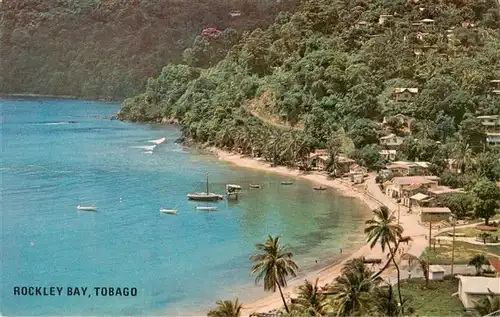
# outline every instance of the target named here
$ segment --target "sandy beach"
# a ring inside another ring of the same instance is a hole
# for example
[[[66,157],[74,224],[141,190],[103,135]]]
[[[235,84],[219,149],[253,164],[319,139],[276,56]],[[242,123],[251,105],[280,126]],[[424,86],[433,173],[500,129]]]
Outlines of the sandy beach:
[[[377,208],[384,203],[392,212],[398,209],[397,205],[387,197],[382,195],[376,187],[373,174],[366,180],[364,189],[358,189],[352,186],[348,183],[339,179],[330,179],[325,175],[318,172],[309,172],[305,173],[301,171],[281,166],[271,167],[269,162],[261,161],[252,158],[215,149],[210,150],[221,160],[241,167],[276,173],[298,178],[306,179],[312,182],[333,188],[343,195],[360,199],[372,210]],[[387,258],[387,249],[384,253],[378,245],[371,250],[369,244],[363,244],[359,249],[347,256],[341,261],[333,264],[315,272],[307,274],[306,277],[310,282],[318,278],[320,286],[331,283],[339,274],[346,261],[351,259],[363,256],[367,258],[381,258],[384,263]],[[418,218],[416,214],[409,214],[406,208],[400,207],[400,223],[404,229],[404,235],[412,237],[413,241],[408,245],[402,245],[402,253],[409,252],[413,254],[420,254],[427,245],[427,241],[424,237],[427,232],[426,229],[418,224]],[[283,304],[281,299],[279,293],[270,293],[264,297],[249,303],[244,303],[243,316],[247,316],[254,312],[267,312],[275,309],[282,308]],[[290,281],[288,286],[284,290],[284,295],[286,298],[295,297],[297,286],[303,283],[303,279]],[[385,277],[391,274],[392,269],[390,267],[384,273]]]

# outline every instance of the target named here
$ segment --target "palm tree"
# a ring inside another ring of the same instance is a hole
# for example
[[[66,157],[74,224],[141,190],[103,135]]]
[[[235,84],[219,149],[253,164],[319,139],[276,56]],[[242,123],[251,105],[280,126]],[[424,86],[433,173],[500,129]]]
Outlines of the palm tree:
[[[398,292],[400,303],[402,303],[402,298],[400,288],[400,270],[395,260],[395,255],[399,246],[399,242],[402,237],[403,229],[400,225],[396,223],[396,218],[392,215],[391,215],[389,210],[385,205],[373,211],[374,218],[366,221],[367,227],[364,231],[367,236],[367,241],[371,242],[370,247],[371,249],[378,243],[379,243],[383,252],[388,248],[391,257],[382,270],[379,271],[378,275],[386,268],[391,259],[397,271],[397,278]]]
[[[401,305],[395,298],[392,286],[387,282],[386,285],[382,285],[376,288],[375,289],[372,296],[372,301],[373,305],[370,316],[371,315],[383,317],[388,316],[398,316],[402,314],[402,309],[403,305],[408,301],[405,300]]]
[[[318,284],[318,280],[317,278],[314,284],[313,284],[306,280],[299,288],[298,297],[294,302],[293,309],[301,313],[306,313],[310,316],[325,316],[329,312],[331,307],[326,295],[319,292]]]
[[[496,295],[489,289],[488,288],[489,295],[488,295],[484,298],[478,301],[474,300],[473,301],[476,310],[483,316],[496,312],[500,311],[500,296]]]
[[[454,158],[457,166],[460,170],[461,173],[463,173],[471,167],[473,163],[473,152],[469,145],[465,143],[461,142],[457,142],[453,150]]]
[[[357,258],[347,262],[342,270],[342,274],[336,278],[333,286],[328,293],[333,295],[333,300],[335,304],[336,316],[345,316],[354,314],[363,315],[367,315],[371,309],[371,299],[370,295],[378,283],[378,279],[373,280],[371,272],[364,264],[364,258]]]
[[[252,266],[250,273],[253,275],[256,274],[255,280],[256,284],[263,279],[264,281],[264,290],[275,292],[277,287],[279,291],[287,313],[289,313],[289,310],[282,292],[282,287],[287,287],[287,277],[296,277],[296,272],[298,268],[297,264],[292,260],[293,254],[287,249],[289,249],[287,245],[280,245],[280,236],[273,237],[269,235],[263,244],[257,244],[256,248],[263,253],[251,255],[250,261],[258,262]]]
[[[478,255],[474,255],[470,260],[469,259],[468,266],[474,266],[476,270],[476,275],[480,275],[482,266],[488,264],[488,262],[484,255],[480,254],[476,254]]]
[[[234,301],[226,300],[224,301],[220,300],[216,302],[217,308],[208,312],[207,315],[210,317],[238,317],[241,315],[242,305],[239,303],[238,298],[235,298]]]

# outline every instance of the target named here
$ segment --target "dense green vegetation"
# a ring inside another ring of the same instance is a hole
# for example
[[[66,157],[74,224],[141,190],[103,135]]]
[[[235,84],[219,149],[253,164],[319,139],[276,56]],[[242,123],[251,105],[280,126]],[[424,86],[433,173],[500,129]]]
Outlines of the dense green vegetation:
[[[205,27],[213,27],[223,30],[231,28],[239,32],[269,25],[280,11],[295,7],[297,0],[267,1],[234,0],[230,1],[124,0],[4,0],[0,4],[0,93],[32,93],[80,96],[94,98],[98,97],[117,98],[135,95],[144,88],[147,77],[155,76],[166,63],[180,61],[182,52]],[[230,16],[231,11],[240,11],[241,16]]]
[[[205,41],[201,50],[197,41],[185,52],[183,64],[167,64],[158,77],[149,79],[145,92],[125,101],[119,114],[120,119],[136,121],[158,121],[175,118],[180,121],[184,136],[200,143],[263,157],[277,164],[294,165],[314,148],[335,148],[331,152],[343,152],[372,169],[380,168],[378,136],[391,132],[407,137],[398,154],[399,158],[434,162],[435,174],[446,173],[445,158],[456,158],[464,171],[470,169],[472,173],[488,173],[492,180],[500,176],[500,168],[490,165],[486,170],[476,166],[500,155],[485,144],[485,133],[476,115],[500,113],[500,98],[491,94],[490,80],[500,77],[500,11],[495,0],[467,1],[390,1],[304,0],[295,14],[281,13],[268,29],[257,29],[245,35],[232,47],[222,52],[217,38]],[[419,88],[418,92],[409,102],[393,101],[390,94],[398,87]],[[460,176],[444,174],[444,182],[459,185],[471,183],[466,172]],[[398,124],[393,116],[400,113],[412,118],[408,128]],[[428,18],[436,20],[428,26],[413,24]],[[212,50],[225,57],[215,65]],[[379,15],[392,14],[385,23],[379,24]],[[388,124],[380,124],[385,116]],[[484,160],[475,160],[479,153]]]

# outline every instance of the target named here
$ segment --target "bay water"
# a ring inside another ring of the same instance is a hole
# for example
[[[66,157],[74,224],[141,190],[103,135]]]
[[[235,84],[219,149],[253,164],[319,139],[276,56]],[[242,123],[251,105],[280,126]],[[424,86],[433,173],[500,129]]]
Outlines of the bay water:
[[[356,199],[343,197],[330,190],[314,192],[310,182],[299,180],[289,186],[280,185],[288,177],[239,168],[217,160],[213,156],[173,143],[181,134],[176,126],[127,123],[108,119],[119,110],[119,104],[88,101],[37,99],[0,99],[1,117],[1,274],[1,314],[7,315],[201,315],[219,299],[230,299],[237,296],[244,302],[263,295],[262,285],[255,286],[249,274],[250,263],[248,258],[254,251],[254,245],[263,241],[268,234],[281,235],[283,243],[290,244],[302,274],[333,261],[341,248],[347,252],[362,242],[363,223],[366,218],[366,207]],[[186,197],[187,192],[204,191],[204,178],[208,171],[211,192],[223,194],[225,183],[240,184],[244,189],[238,201],[222,201],[210,204],[189,202]],[[14,288],[23,286],[64,287],[62,296],[14,296]],[[95,296],[94,287],[137,287],[137,296]],[[67,296],[66,287],[88,287],[87,296]],[[195,210],[196,205],[215,205],[218,211],[208,213]],[[97,212],[82,212],[75,208],[79,205],[97,205]],[[177,209],[178,215],[165,215],[158,212],[161,207]],[[248,189],[250,183],[262,184],[262,189]],[[163,136],[166,142],[156,145]]]

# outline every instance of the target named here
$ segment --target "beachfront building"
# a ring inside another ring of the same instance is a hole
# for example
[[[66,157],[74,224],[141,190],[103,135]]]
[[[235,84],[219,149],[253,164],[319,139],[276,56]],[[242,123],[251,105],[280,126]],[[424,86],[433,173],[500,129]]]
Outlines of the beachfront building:
[[[419,210],[420,217],[420,221],[423,222],[435,222],[448,221],[451,215],[451,210],[447,207],[421,207]]]
[[[487,137],[487,143],[491,145],[493,145],[500,144],[500,116],[498,115],[485,115],[487,116],[482,116],[476,117],[481,120],[481,123],[485,130]]]
[[[397,102],[408,102],[413,101],[416,97],[418,93],[418,88],[394,88],[391,96],[391,100]]]
[[[394,177],[389,183],[385,183],[386,185],[385,192],[387,196],[393,199],[399,200],[405,206],[409,206],[411,197],[419,193],[426,193],[429,188],[438,187],[438,182],[435,177],[417,176],[409,176],[407,177]]]
[[[309,164],[313,169],[320,170],[324,170],[327,161],[329,156],[327,150],[325,149],[318,149],[313,152],[309,154],[308,159]]]
[[[463,305],[467,310],[474,309],[474,305],[475,301],[479,300],[490,294],[491,291],[495,295],[500,295],[500,278],[485,277],[475,276],[456,276],[459,280],[458,295]]]

